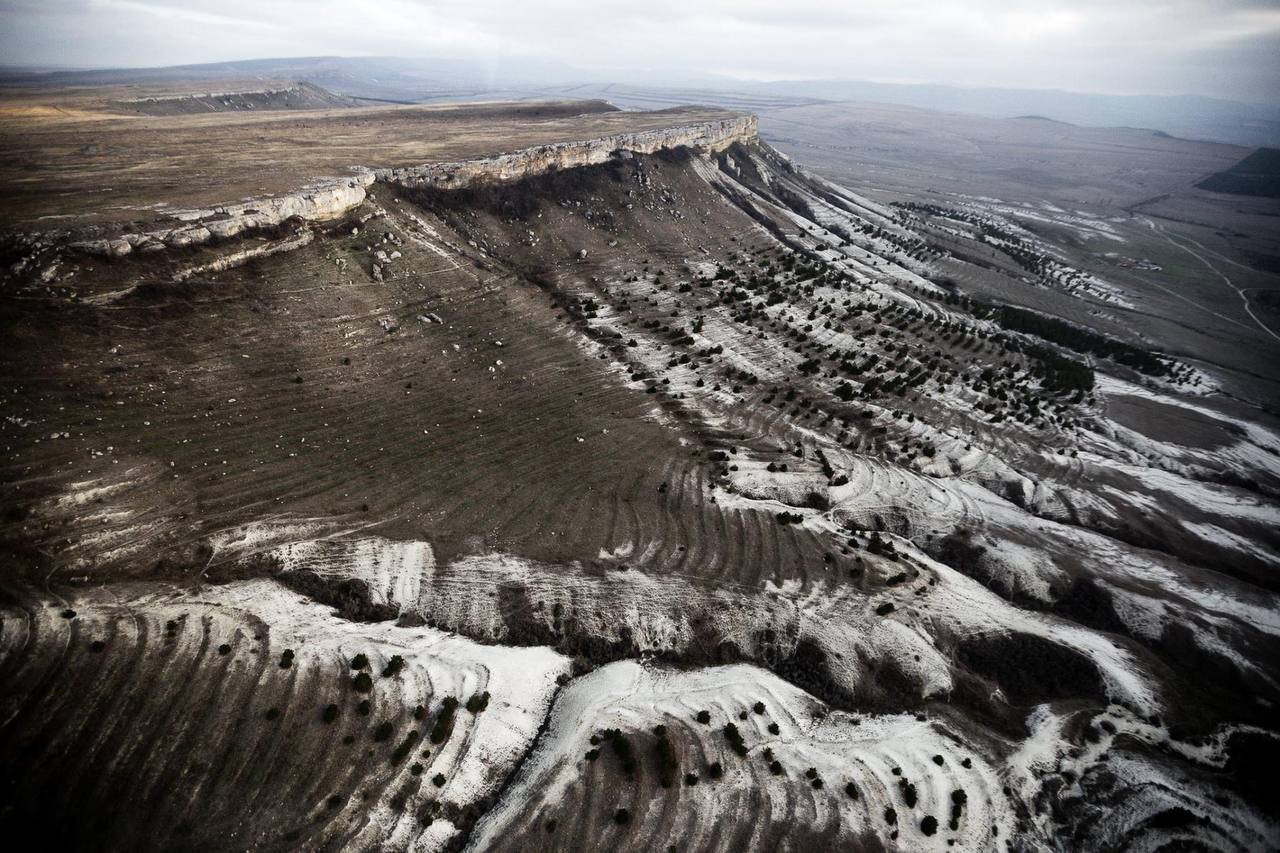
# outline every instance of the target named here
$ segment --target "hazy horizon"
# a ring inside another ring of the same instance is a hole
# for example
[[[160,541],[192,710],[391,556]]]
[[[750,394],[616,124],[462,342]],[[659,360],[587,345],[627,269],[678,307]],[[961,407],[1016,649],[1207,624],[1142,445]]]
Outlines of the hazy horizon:
[[[132,68],[318,56],[427,58],[479,64],[508,79],[538,67],[559,66],[584,78],[668,83],[716,79],[726,82],[856,81],[1119,95],[1195,95],[1267,105],[1280,105],[1280,6],[1256,0],[1138,0],[1016,3],[1011,0],[983,0],[977,3],[875,2],[855,9],[816,0],[800,0],[783,11],[765,2],[634,3],[557,0],[534,8],[497,0],[390,0],[373,5],[341,0],[280,0],[269,5],[233,0],[0,0],[4,54],[9,65],[75,68]]]

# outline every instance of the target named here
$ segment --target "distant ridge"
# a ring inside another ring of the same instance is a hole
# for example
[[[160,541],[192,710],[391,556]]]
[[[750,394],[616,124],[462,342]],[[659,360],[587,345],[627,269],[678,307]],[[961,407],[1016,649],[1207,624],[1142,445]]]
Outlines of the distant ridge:
[[[1012,117],[1016,120],[1023,120],[1047,122],[1070,127],[1075,127],[1080,126],[1070,122],[1064,121],[1047,116],[1035,114],[1027,114]]]
[[[1214,174],[1196,184],[1198,188],[1214,192],[1237,195],[1272,198],[1280,198],[1280,149],[1263,147],[1256,150],[1228,169]]]

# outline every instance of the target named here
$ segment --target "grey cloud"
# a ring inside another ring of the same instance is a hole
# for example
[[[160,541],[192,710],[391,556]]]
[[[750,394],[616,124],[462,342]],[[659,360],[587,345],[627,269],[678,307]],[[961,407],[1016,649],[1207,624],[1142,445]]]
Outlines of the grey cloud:
[[[1194,93],[1270,102],[1280,101],[1280,5],[1259,0],[931,0],[792,0],[786,4],[770,0],[552,0],[536,3],[501,0],[0,0],[0,47],[8,63],[123,66],[323,54],[458,57],[508,63],[529,60],[562,62],[599,75],[637,75],[659,69],[667,75],[721,73],[758,79],[820,77],[1069,89],[1126,93]]]

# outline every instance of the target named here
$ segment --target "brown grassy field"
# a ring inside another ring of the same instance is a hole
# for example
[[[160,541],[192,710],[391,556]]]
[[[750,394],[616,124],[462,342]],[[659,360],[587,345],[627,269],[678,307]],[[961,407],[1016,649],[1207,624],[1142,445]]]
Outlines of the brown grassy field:
[[[348,175],[354,167],[380,168],[480,157],[529,147],[727,117],[733,113],[715,108],[683,108],[643,113],[618,111],[602,102],[535,102],[433,106],[386,106],[315,110],[284,110],[166,116],[121,115],[115,103],[127,93],[115,88],[59,94],[36,91],[11,91],[0,94],[0,223],[11,228],[52,229],[75,223],[149,220],[160,210],[206,206],[295,190],[320,177]]]

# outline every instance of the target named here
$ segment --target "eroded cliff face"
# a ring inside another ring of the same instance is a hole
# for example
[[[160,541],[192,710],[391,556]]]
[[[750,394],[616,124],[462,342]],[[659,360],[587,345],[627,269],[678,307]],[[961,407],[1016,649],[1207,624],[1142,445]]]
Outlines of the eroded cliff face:
[[[493,157],[462,161],[426,164],[414,167],[377,170],[377,180],[409,186],[442,189],[459,189],[490,182],[500,183],[518,180],[558,170],[603,163],[619,152],[649,154],[668,149],[688,147],[706,155],[722,151],[736,142],[746,142],[757,138],[758,122],[754,115],[744,115],[735,118],[652,131],[618,134],[587,140],[540,146]]]
[[[649,154],[686,146],[706,156],[757,138],[758,122],[752,114],[734,118],[534,147],[485,158],[373,170],[363,166],[351,177],[322,179],[294,193],[211,208],[175,212],[174,217],[184,224],[169,228],[74,243],[72,247],[91,254],[120,257],[136,251],[155,251],[203,244],[215,239],[227,239],[253,229],[274,227],[294,218],[314,223],[340,218],[366,200],[368,186],[378,181],[409,186],[454,190],[486,183],[505,183],[558,170],[603,163],[619,153]]]
[[[374,182],[374,175],[367,171],[349,178],[322,180],[298,192],[209,209],[201,209],[177,212],[174,217],[185,223],[174,228],[121,235],[115,238],[74,243],[72,247],[94,254],[122,257],[134,251],[155,251],[203,244],[215,239],[228,239],[252,229],[274,227],[292,218],[318,222],[339,218],[366,200],[366,188]]]

